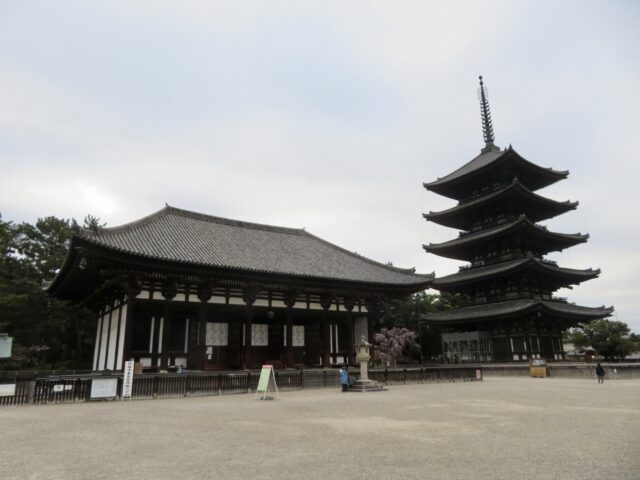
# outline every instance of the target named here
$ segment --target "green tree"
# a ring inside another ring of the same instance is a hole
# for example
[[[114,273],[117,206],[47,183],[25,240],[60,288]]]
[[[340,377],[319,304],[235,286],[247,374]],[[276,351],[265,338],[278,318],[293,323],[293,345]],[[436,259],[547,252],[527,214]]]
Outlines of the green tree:
[[[636,347],[635,340],[637,336],[631,333],[627,323],[605,319],[599,319],[591,322],[580,328],[575,328],[568,331],[566,337],[570,341],[578,348],[592,347],[598,355],[602,356],[607,360],[622,359],[634,351]]]
[[[30,367],[46,362],[53,368],[72,359],[77,369],[88,364],[88,359],[82,352],[88,352],[84,345],[91,342],[92,315],[84,309],[75,308],[48,296],[43,288],[43,284],[52,280],[62,264],[67,253],[72,234],[71,221],[52,217],[41,218],[33,225],[25,222],[18,225],[2,221],[0,216],[0,303],[0,329],[9,333],[14,337],[14,344],[22,359],[21,366]]]

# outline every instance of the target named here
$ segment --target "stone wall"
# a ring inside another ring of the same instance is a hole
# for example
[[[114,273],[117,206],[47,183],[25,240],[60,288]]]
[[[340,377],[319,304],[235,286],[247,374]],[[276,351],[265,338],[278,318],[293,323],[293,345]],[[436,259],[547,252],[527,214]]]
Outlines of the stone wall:
[[[548,376],[551,377],[595,379],[596,363],[575,363],[571,364],[563,363],[551,363],[547,365]],[[606,373],[605,379],[640,379],[640,363],[606,363],[602,363]],[[500,376],[529,376],[529,366],[516,364],[503,364],[499,365],[482,365],[483,374],[485,377]]]

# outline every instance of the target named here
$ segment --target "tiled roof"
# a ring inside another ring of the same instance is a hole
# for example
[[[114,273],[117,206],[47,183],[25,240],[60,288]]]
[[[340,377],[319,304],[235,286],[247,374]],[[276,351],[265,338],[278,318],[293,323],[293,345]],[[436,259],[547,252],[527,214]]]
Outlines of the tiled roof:
[[[526,216],[522,215],[514,220],[495,227],[488,228],[460,236],[459,237],[442,243],[425,245],[424,248],[427,252],[439,254],[441,252],[457,248],[468,248],[468,246],[475,243],[489,240],[493,241],[501,235],[509,232],[517,228],[524,228],[528,231],[541,237],[545,237],[550,238],[562,244],[562,249],[585,241],[589,238],[589,234],[566,234],[550,231],[533,223]]]
[[[561,202],[541,196],[529,190],[515,178],[508,185],[495,191],[439,212],[431,212],[423,215],[426,219],[442,225],[465,230],[469,222],[466,218],[470,212],[483,208],[487,205],[498,202],[504,203],[509,196],[513,197],[517,195],[527,200],[520,203],[524,214],[534,221],[538,221],[550,218],[575,208],[578,206],[578,202],[565,201]]]
[[[545,168],[528,161],[522,157],[510,146],[508,149],[502,150],[496,147],[485,151],[461,167],[449,174],[432,182],[423,184],[428,189],[444,185],[475,172],[508,155],[512,155],[517,160],[536,170],[558,178],[565,178],[569,173],[565,171],[557,171],[550,168]]]
[[[581,320],[590,320],[607,317],[613,311],[613,307],[599,307],[595,308],[585,307],[563,302],[527,299],[514,300],[477,305],[430,314],[424,317],[427,322],[440,323],[472,322],[476,321],[499,320],[500,318],[535,311],[545,312],[555,316],[577,318]]]
[[[453,274],[435,279],[431,287],[435,288],[446,287],[452,285],[470,282],[509,273],[517,270],[530,263],[530,268],[567,278],[573,284],[589,279],[597,277],[601,270],[586,269],[582,270],[559,267],[548,262],[543,262],[538,259],[531,256],[527,256],[486,266],[465,269]]]
[[[231,220],[192,212],[168,206],[158,212],[134,222],[118,227],[101,229],[97,232],[83,231],[82,238],[94,244],[118,251],[148,258],[203,266],[326,279],[390,285],[413,285],[426,287],[434,278],[433,274],[416,274],[414,269],[402,269],[376,262],[341,248],[300,229],[285,228]]]

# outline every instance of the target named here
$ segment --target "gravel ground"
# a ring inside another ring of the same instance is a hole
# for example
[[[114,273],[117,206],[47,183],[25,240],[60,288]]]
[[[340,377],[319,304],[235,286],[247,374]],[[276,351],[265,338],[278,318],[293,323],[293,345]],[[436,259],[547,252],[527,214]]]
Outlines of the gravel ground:
[[[281,393],[274,401],[258,401],[252,395],[42,406],[0,407],[0,479],[58,479],[73,480],[134,478],[139,479],[422,479],[548,479],[640,480],[640,380],[622,380],[598,385],[596,381],[567,379],[488,378],[481,382],[392,386],[384,393],[342,393],[335,389]]]

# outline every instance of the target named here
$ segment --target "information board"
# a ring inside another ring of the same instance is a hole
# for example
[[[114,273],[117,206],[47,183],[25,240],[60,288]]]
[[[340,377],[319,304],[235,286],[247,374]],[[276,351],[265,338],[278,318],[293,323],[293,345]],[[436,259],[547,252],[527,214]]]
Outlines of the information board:
[[[12,354],[12,344],[13,338],[4,334],[0,336],[0,358],[10,358]]]
[[[277,386],[275,378],[275,373],[272,365],[263,365],[257,387],[256,392],[256,398],[261,392],[263,395],[261,400],[264,400],[269,389],[271,382],[273,382],[273,388],[276,393],[278,392]]]
[[[117,378],[101,378],[99,379],[94,379],[92,380],[90,396],[91,399],[112,398],[116,398],[117,388]]]
[[[16,384],[0,384],[0,397],[13,396],[15,395]]]
[[[124,367],[124,373],[122,391],[121,399],[123,400],[127,398],[131,399],[132,395],[132,389],[134,370],[134,361],[126,361]]]

